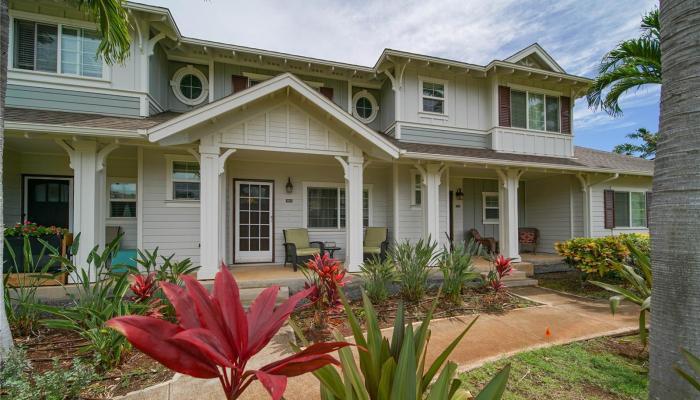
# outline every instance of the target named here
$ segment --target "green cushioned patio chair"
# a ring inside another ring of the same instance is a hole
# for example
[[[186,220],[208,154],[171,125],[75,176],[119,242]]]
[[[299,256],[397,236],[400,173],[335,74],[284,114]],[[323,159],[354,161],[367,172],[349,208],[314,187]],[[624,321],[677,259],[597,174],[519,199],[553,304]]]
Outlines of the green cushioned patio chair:
[[[308,230],[304,228],[296,228],[283,230],[285,244],[284,242],[285,252],[285,267],[287,263],[291,263],[295,272],[298,266],[303,263],[312,258],[317,254],[323,254],[324,250],[324,243],[319,241],[309,241]]]
[[[366,230],[363,245],[363,259],[366,260],[370,259],[374,256],[378,256],[382,261],[386,259],[389,244],[388,237],[388,229],[385,227],[368,227]]]

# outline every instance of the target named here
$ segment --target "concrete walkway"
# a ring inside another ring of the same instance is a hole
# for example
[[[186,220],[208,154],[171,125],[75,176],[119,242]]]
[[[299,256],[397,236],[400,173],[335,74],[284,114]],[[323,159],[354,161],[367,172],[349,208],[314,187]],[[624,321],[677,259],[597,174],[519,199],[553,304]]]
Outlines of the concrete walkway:
[[[511,288],[512,293],[542,304],[538,306],[514,310],[500,315],[482,315],[448,359],[460,365],[460,370],[469,370],[488,362],[528,350],[603,336],[636,331],[638,324],[638,308],[631,304],[624,304],[613,318],[606,301],[593,301],[538,287]],[[455,338],[474,317],[464,317],[436,320],[431,323],[432,334],[428,350],[429,363]],[[306,374],[289,380],[285,398],[291,400],[299,399],[310,400],[319,398],[318,382],[312,374]],[[197,399],[221,399],[218,383],[183,377],[190,395],[197,392]],[[266,400],[270,397],[256,381],[242,398],[249,400]],[[284,355],[289,350],[283,351],[278,345],[276,354],[265,354],[259,359],[253,359],[250,367],[254,368]],[[171,400],[189,398],[174,386],[166,398]],[[391,336],[391,329],[386,329],[383,334]],[[548,338],[545,334],[548,327],[551,333]]]

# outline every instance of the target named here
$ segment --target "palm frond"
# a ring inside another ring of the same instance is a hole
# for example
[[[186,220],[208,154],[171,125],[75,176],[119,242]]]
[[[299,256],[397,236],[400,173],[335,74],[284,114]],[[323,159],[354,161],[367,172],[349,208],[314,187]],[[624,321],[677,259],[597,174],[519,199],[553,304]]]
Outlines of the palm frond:
[[[78,0],[79,7],[87,12],[97,20],[100,34],[102,38],[97,50],[98,53],[107,64],[121,63],[129,56],[131,37],[129,31],[129,25],[124,0]]]
[[[588,106],[595,110],[601,109],[614,117],[623,114],[619,104],[619,98],[626,91],[647,84],[660,84],[662,71],[661,64],[661,50],[659,38],[659,29],[658,10],[653,10],[643,17],[641,26],[643,33],[641,37],[623,41],[602,58],[598,71],[598,75],[594,83],[589,89],[587,95]]]

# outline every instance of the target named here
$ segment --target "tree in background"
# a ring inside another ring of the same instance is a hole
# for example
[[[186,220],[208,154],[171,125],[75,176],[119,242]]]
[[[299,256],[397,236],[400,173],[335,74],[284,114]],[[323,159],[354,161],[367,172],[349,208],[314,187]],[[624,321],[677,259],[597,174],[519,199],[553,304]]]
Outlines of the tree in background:
[[[613,116],[621,115],[622,111],[618,103],[621,96],[630,89],[638,88],[644,85],[661,83],[661,48],[659,42],[660,25],[659,20],[659,10],[655,9],[644,16],[641,24],[642,34],[640,38],[626,40],[622,42],[614,49],[604,56],[599,67],[598,75],[587,94],[588,106],[594,109],[601,109]]]
[[[614,147],[613,152],[620,154],[635,156],[638,156],[645,159],[654,159],[656,155],[656,150],[658,135],[658,133],[653,133],[645,128],[638,128],[637,132],[631,133],[626,135],[627,138],[637,141],[641,140],[641,144],[631,143],[626,143],[620,144]]]
[[[661,90],[660,133],[653,182],[653,199],[651,205],[651,231],[653,284],[651,307],[649,400],[699,399],[698,392],[674,371],[674,364],[689,370],[681,352],[681,347],[693,354],[700,354],[700,245],[700,156],[700,75],[700,3],[696,0],[663,0],[660,7],[662,60],[664,72]]]
[[[78,6],[96,20],[102,39],[98,49],[98,54],[107,64],[122,63],[129,55],[131,39],[124,0],[78,0]],[[3,202],[2,195],[3,191],[2,178],[5,105],[7,83],[9,35],[9,25],[8,0],[0,0],[0,267],[3,264],[3,239],[4,235],[3,228]],[[4,296],[0,296],[0,362],[12,344],[12,337],[5,312],[4,301]],[[2,268],[0,268],[0,293],[4,290],[3,286]]]

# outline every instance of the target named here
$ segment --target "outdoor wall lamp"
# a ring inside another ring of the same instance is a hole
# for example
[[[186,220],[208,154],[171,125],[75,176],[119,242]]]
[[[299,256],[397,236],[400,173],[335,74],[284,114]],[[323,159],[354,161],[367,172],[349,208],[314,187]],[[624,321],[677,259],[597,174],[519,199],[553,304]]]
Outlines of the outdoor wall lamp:
[[[464,194],[461,188],[458,188],[456,194],[456,199],[459,200],[463,200],[464,196]]]
[[[286,191],[289,195],[290,194],[293,192],[293,185],[290,177],[288,177],[288,181],[285,187],[286,187]]]

